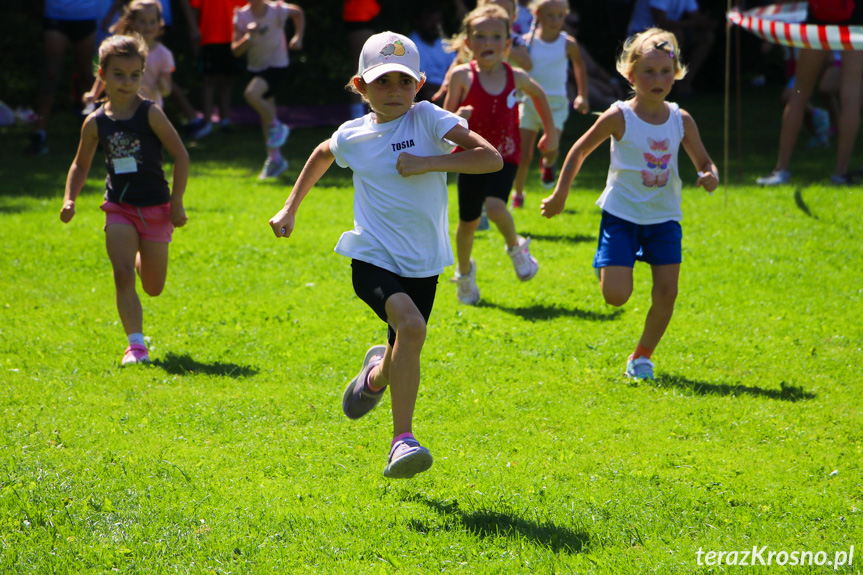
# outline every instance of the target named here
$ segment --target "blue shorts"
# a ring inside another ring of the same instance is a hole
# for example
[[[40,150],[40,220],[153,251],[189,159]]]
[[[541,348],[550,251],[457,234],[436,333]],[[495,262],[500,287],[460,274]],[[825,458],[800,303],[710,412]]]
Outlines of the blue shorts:
[[[682,229],[679,222],[671,221],[650,225],[639,225],[617,217],[603,210],[596,255],[592,266],[598,268],[613,266],[634,267],[635,261],[643,261],[651,265],[659,265],[680,264],[682,260]]]

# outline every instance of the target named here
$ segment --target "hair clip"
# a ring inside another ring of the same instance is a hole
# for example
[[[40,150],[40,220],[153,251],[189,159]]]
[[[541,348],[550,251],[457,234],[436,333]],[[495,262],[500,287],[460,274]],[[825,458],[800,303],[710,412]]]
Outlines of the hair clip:
[[[666,50],[664,50],[665,47],[670,45],[671,44],[667,41],[662,41],[656,44],[655,45],[655,49],[660,50],[666,51]],[[673,49],[671,49],[667,50],[669,54],[670,58],[674,59],[674,53]]]

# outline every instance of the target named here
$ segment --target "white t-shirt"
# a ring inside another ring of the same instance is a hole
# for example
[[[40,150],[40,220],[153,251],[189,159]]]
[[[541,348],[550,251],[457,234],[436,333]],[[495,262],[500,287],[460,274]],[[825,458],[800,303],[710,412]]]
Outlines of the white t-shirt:
[[[354,229],[343,233],[335,248],[336,253],[380,267],[403,277],[428,277],[441,274],[445,267],[454,264],[448,229],[448,196],[445,172],[433,172],[405,178],[398,174],[396,164],[399,154],[406,152],[418,156],[444,155],[451,152],[455,145],[442,138],[457,125],[468,126],[465,120],[428,102],[417,102],[403,117],[381,124],[375,123],[373,113],[342,124],[330,139],[330,148],[338,165],[353,169],[354,199]]]
[[[699,6],[697,0],[636,0],[628,30],[629,34],[640,32],[656,25],[651,10],[654,9],[664,11],[669,19],[673,21],[678,21],[682,18],[684,14],[699,11]]]
[[[625,132],[620,140],[611,137],[611,159],[606,186],[596,203],[599,207],[615,216],[639,225],[649,225],[682,220],[681,197],[681,182],[678,170],[678,155],[684,132],[682,117],[677,104],[668,102],[669,118],[661,125],[650,124],[639,118],[631,108],[629,102],[618,101],[613,104],[623,112],[625,120]]]
[[[244,34],[249,23],[254,22],[258,25],[250,37],[249,46],[247,53],[247,69],[252,72],[258,72],[271,68],[283,68],[289,66],[289,59],[284,27],[289,15],[290,8],[287,4],[267,1],[265,4],[267,8],[266,13],[260,17],[256,17],[251,11],[251,5],[247,4],[236,12],[234,27]]]

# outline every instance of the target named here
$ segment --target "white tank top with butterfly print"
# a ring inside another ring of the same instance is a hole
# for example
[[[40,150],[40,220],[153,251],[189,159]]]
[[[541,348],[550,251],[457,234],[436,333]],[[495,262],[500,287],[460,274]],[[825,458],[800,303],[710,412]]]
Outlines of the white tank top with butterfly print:
[[[678,169],[678,156],[684,132],[681,114],[677,104],[668,102],[669,118],[661,125],[649,124],[638,117],[627,102],[617,101],[614,105],[622,111],[625,121],[625,133],[619,141],[611,137],[611,160],[605,189],[595,204],[615,216],[640,225],[649,225],[682,219],[681,200],[681,182]]]

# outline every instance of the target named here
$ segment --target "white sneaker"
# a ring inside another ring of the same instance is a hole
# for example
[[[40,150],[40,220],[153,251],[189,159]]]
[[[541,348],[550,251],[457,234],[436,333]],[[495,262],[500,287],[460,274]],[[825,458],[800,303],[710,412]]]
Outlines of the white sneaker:
[[[790,177],[790,172],[787,170],[774,170],[767,176],[757,178],[756,183],[763,186],[770,186],[789,183]]]
[[[456,276],[451,280],[457,284],[457,298],[459,302],[468,305],[473,305],[477,304],[480,298],[480,293],[475,281],[476,273],[476,267],[475,260],[470,259],[471,267],[469,274],[461,275],[456,269]]]
[[[527,281],[533,278],[536,274],[538,270],[538,261],[529,253],[529,245],[532,239],[519,236],[517,245],[512,248],[507,248],[507,252],[512,260],[518,278],[522,281]]]

